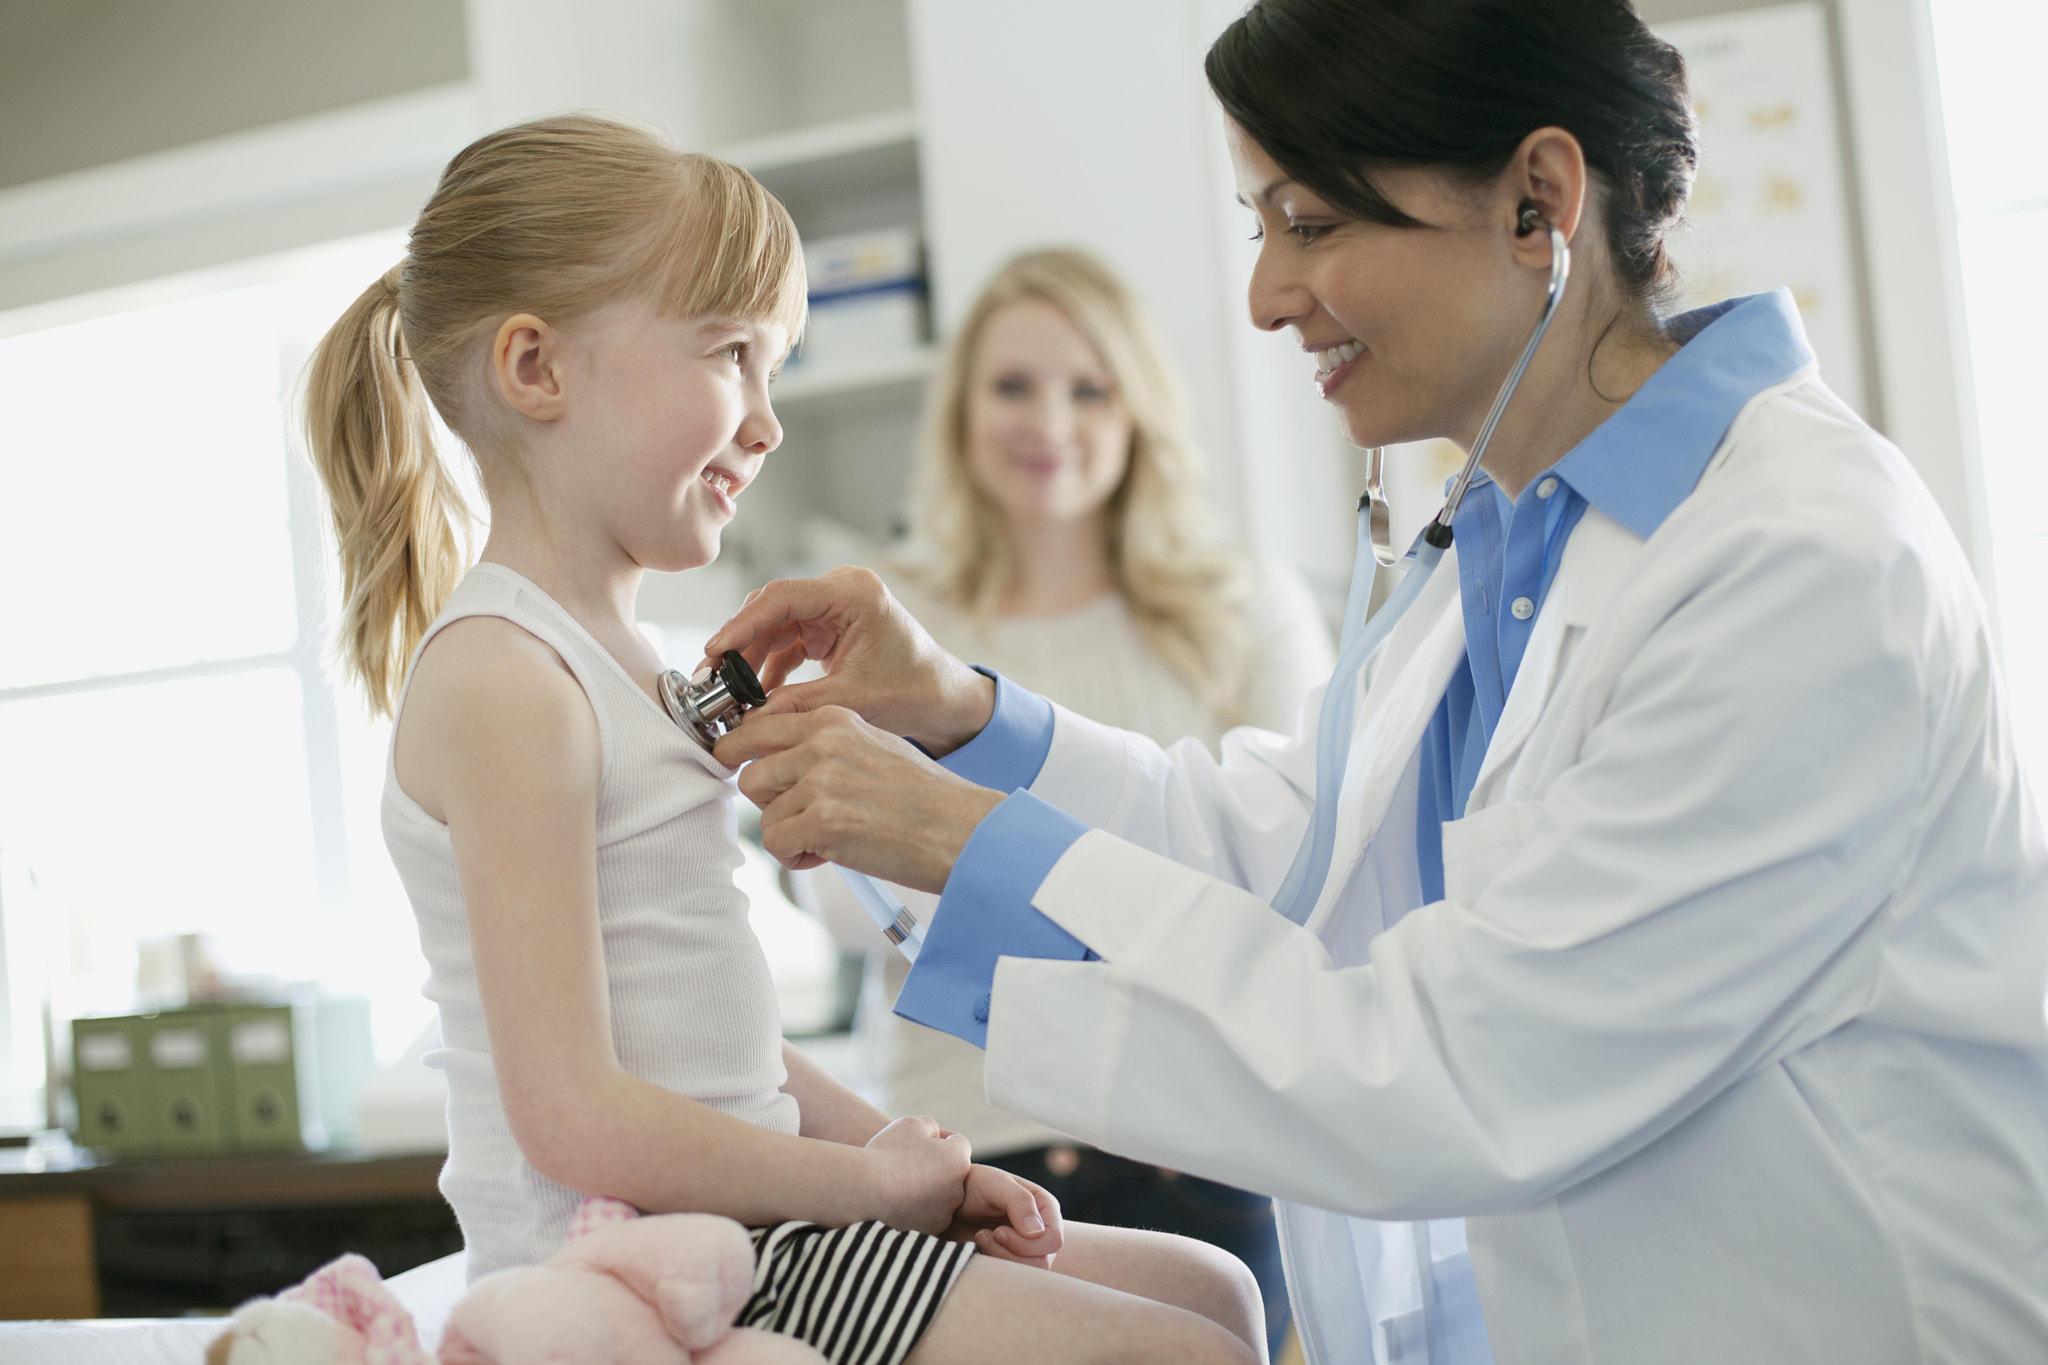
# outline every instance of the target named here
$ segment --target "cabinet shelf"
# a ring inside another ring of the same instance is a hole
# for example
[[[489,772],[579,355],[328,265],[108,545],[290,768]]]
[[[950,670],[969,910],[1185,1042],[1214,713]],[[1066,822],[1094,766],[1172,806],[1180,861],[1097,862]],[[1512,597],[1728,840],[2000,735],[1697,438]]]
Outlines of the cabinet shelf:
[[[880,184],[908,184],[916,178],[917,115],[914,109],[901,109],[801,127],[728,145],[719,152],[723,158],[748,169],[785,203],[795,204],[826,195],[866,191]]]
[[[911,351],[857,363],[838,363],[812,368],[798,367],[777,380],[772,399],[778,407],[805,405],[819,399],[864,392],[920,382],[928,378],[937,364],[937,347],[925,346]]]

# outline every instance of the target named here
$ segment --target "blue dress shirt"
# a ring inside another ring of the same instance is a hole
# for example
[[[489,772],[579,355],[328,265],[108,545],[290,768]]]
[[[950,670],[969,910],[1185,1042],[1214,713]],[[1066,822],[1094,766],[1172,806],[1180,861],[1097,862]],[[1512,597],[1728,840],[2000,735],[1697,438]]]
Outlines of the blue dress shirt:
[[[1571,533],[1590,506],[1647,540],[1692,490],[1735,418],[1754,395],[1793,376],[1814,360],[1788,290],[1731,300],[1672,319],[1667,329],[1683,346],[1613,415],[1514,499],[1480,473],[1453,523],[1467,649],[1424,735],[1417,831],[1424,904],[1443,897],[1442,824],[1461,816]],[[1086,827],[1023,790],[1035,780],[1053,743],[1052,704],[998,677],[995,713],[981,734],[943,761],[954,772],[1011,795],[983,820],[956,862],[920,954],[897,1001],[897,1014],[985,1046],[989,998],[998,956],[1082,960],[1094,954],[1030,906],[1037,887]]]

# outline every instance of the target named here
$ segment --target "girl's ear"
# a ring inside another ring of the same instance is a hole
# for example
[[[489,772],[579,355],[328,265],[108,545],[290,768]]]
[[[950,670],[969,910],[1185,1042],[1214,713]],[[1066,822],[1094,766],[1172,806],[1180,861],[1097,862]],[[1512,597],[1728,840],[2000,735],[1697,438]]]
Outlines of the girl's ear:
[[[502,398],[514,411],[537,421],[554,421],[563,414],[564,390],[561,362],[562,335],[539,317],[525,312],[508,317],[496,331],[490,356],[492,378]]]

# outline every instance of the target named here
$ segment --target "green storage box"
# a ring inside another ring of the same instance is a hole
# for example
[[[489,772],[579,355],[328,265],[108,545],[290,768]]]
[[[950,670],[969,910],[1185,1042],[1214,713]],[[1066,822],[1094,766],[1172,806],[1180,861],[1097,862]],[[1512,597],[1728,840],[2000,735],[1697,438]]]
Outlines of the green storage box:
[[[166,1011],[145,1020],[155,1102],[155,1151],[169,1156],[221,1152],[228,1143],[223,1101],[229,1093],[227,1070],[227,1012],[218,1007]]]
[[[232,1146],[240,1150],[297,1150],[303,1145],[297,1092],[296,1053],[293,1010],[288,1006],[246,1006],[228,1010],[226,1024]]]
[[[78,1109],[78,1142],[83,1146],[102,1149],[117,1155],[145,1155],[155,1150],[156,1104],[147,1046],[148,1018],[130,1017],[75,1020],[72,1030],[73,1087]]]

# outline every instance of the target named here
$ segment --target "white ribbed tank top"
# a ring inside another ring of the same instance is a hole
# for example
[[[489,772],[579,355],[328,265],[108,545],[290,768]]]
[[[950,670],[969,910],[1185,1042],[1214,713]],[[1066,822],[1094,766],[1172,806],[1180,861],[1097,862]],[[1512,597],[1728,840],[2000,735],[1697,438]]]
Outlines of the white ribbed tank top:
[[[537,586],[504,566],[480,562],[459,585],[419,646],[452,621],[473,616],[504,617],[549,645],[566,662],[593,707],[602,743],[602,772],[595,802],[599,912],[615,1054],[628,1072],[751,1123],[789,1134],[798,1132],[797,1102],[784,1093],[779,1018],[766,958],[748,923],[748,904],[731,875],[743,860],[737,846],[733,776],[683,733],[596,640]],[[557,1185],[531,1168],[513,1139],[497,1087],[470,947],[467,916],[448,828],[402,792],[389,756],[381,816],[386,842],[413,906],[431,973],[425,992],[439,1007],[443,1046],[425,1060],[448,1075],[450,1149],[439,1183],[465,1234],[470,1278],[544,1259],[560,1246],[582,1193]]]

